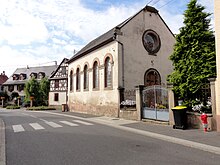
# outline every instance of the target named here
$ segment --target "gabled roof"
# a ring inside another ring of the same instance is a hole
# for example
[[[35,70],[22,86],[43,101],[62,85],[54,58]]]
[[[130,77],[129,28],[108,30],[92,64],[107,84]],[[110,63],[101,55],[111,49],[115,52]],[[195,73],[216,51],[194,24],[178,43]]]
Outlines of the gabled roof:
[[[139,11],[134,15],[130,17],[118,25],[102,35],[95,39],[90,42],[78,52],[67,62],[70,63],[75,60],[91,52],[96,49],[101,47],[115,40],[117,35],[118,35],[118,30],[122,28],[124,26],[137,15],[141,12],[141,11],[146,10],[153,13],[158,13],[158,9],[157,11],[154,7],[149,6],[145,6],[144,8]]]
[[[63,63],[68,63],[66,62],[70,59],[64,58],[60,64],[55,71],[51,74],[50,78],[54,77],[57,72],[60,68]]]
[[[45,73],[45,77],[49,77],[52,73],[53,72],[56,70],[57,66],[58,65],[52,65],[50,66],[45,66],[31,67],[21,68],[17,68],[15,71],[3,85],[16,84],[23,84],[29,80],[30,78],[31,73],[37,73],[37,74],[41,72]],[[13,80],[13,75],[17,74],[18,75],[22,74],[20,73],[25,74],[27,75],[25,76],[27,76],[25,80]]]
[[[1,85],[5,82],[6,82],[8,78],[5,74],[1,74],[0,77],[0,85]]]

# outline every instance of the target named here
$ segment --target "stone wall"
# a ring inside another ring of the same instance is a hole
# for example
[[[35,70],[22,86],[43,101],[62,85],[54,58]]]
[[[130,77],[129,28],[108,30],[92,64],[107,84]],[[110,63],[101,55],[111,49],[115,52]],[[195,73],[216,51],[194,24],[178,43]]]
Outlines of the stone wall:
[[[203,127],[202,123],[200,119],[200,115],[202,114],[197,113],[193,113],[189,112],[188,114],[187,112],[187,123],[189,130],[190,128],[199,129],[203,129]],[[208,115],[208,130],[211,131],[215,131],[216,129],[215,122],[213,117],[210,113],[210,115]]]

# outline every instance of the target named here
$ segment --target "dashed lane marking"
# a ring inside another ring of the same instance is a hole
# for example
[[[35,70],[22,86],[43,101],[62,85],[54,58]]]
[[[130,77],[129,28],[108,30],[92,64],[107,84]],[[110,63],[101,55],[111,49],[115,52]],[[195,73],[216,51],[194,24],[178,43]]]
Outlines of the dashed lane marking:
[[[25,131],[22,125],[13,125],[12,127],[15,133],[16,132],[21,132]]]
[[[74,122],[85,125],[94,125],[94,124],[87,122],[79,120],[73,120]]]
[[[77,124],[66,121],[60,121],[61,123],[71,126],[80,126]]]
[[[54,128],[57,128],[64,127],[54,122],[50,122],[46,121],[45,123],[49,125]]]
[[[31,123],[29,124],[33,129],[38,130],[39,130],[46,129],[40,125],[41,124],[35,123]]]

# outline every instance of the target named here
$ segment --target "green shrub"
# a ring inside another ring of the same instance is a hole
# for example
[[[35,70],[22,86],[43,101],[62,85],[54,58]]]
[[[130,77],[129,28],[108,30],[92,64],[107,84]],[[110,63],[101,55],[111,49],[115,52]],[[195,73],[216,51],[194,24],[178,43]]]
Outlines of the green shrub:
[[[5,109],[20,109],[20,106],[14,105],[10,105],[5,107],[7,108]]]
[[[51,110],[55,110],[57,109],[53,107],[39,106],[37,107],[31,107],[27,108],[27,110],[38,111]]]

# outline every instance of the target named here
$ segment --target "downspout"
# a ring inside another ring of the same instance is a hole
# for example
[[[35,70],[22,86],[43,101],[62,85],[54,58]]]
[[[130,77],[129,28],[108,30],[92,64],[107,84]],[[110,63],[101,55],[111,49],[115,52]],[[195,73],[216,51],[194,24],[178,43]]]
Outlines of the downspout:
[[[121,65],[122,73],[122,86],[118,87],[120,88],[124,88],[125,87],[124,72],[124,47],[123,43],[118,40],[118,35],[122,35],[122,33],[118,27],[116,27],[115,30],[114,36],[114,40],[118,42],[121,46],[121,50],[122,54],[121,57],[122,55],[122,67]]]
[[[118,42],[120,44],[121,54],[121,74],[122,78],[119,77],[119,78],[122,82],[122,85],[121,82],[119,87],[118,85],[119,98],[118,96],[119,101],[118,110],[117,116],[119,119],[120,115],[120,105],[122,100],[124,100],[124,89],[125,85],[124,74],[124,47],[123,43],[118,40],[118,35],[122,35],[122,33],[118,27],[115,28],[114,36],[114,40]]]

